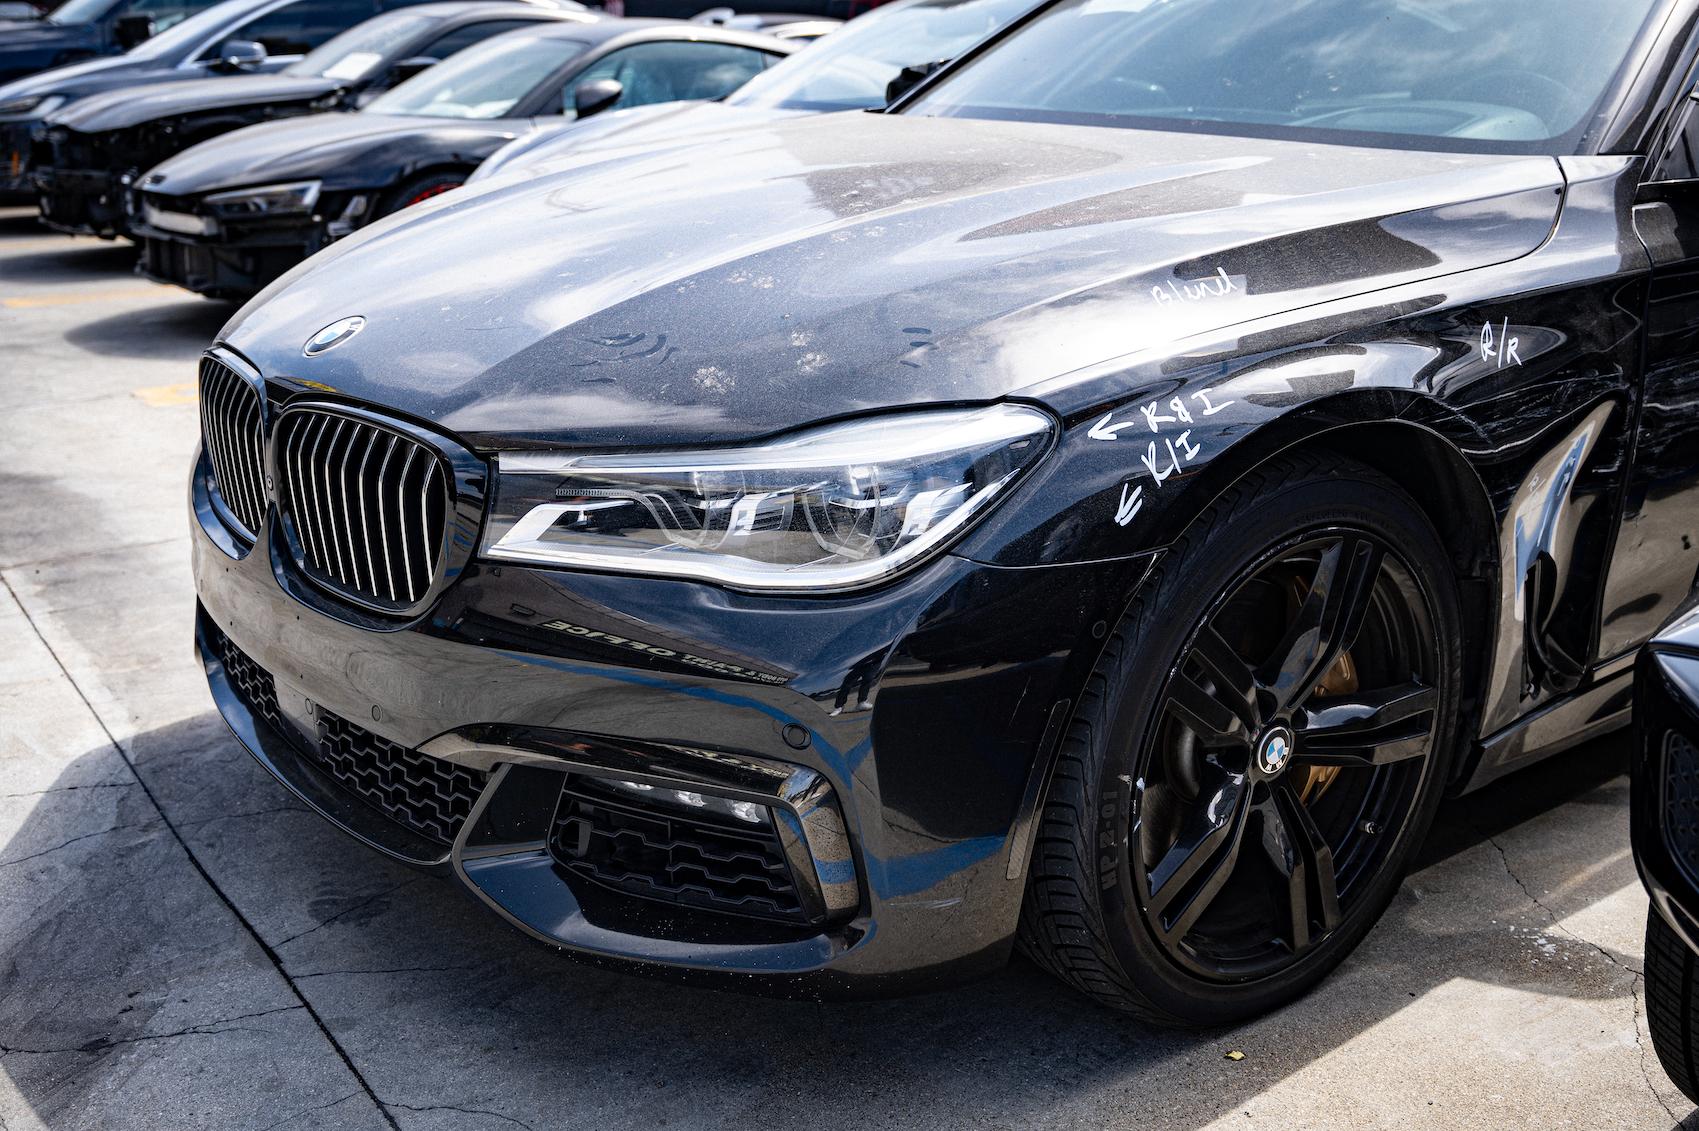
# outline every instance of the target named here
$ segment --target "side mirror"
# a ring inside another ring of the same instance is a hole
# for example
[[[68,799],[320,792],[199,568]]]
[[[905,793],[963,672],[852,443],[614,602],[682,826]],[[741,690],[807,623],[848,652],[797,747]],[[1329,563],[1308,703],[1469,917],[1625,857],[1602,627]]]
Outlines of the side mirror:
[[[949,60],[938,60],[932,62],[904,67],[899,73],[888,82],[885,93],[886,104],[890,105],[906,94],[926,78],[948,64]]]
[[[154,33],[155,26],[152,17],[141,14],[124,15],[116,21],[113,32],[115,41],[119,47],[125,51],[130,50],[149,39]]]
[[[391,67],[391,81],[396,84],[406,81],[421,73],[439,62],[437,58],[425,56],[417,56],[401,60]]]
[[[267,50],[261,43],[241,40],[228,40],[220,47],[217,66],[221,69],[236,71],[250,69],[264,63],[267,57]]]
[[[623,84],[613,79],[591,80],[579,85],[574,89],[574,102],[577,118],[581,120],[610,108],[621,98],[624,92]]]

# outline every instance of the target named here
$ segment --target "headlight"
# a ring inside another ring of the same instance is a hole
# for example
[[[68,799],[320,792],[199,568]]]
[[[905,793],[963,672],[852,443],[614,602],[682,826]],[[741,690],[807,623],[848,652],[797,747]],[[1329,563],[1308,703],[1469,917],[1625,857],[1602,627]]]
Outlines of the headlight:
[[[757,446],[689,452],[573,455],[542,452],[500,453],[496,497],[482,552],[490,559],[716,581],[741,588],[787,590],[847,588],[883,580],[941,550],[1046,452],[1053,430],[1052,418],[1030,407],[1006,406],[920,412],[821,427]]]
[[[300,214],[310,212],[319,197],[320,181],[304,181],[293,183],[270,185],[213,194],[205,198],[206,205],[217,215],[228,218],[262,217],[276,215]]]
[[[65,103],[66,97],[58,95],[34,95],[0,100],[0,118],[33,120],[43,118],[57,109]]]

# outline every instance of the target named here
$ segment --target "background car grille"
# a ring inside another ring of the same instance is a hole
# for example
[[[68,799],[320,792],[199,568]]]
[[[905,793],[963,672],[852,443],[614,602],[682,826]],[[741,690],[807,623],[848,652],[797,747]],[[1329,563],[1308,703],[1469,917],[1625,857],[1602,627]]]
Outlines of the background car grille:
[[[231,513],[236,517],[250,538],[257,536],[264,519],[266,502],[263,449],[263,409],[258,389],[226,365],[208,356],[201,361],[199,387],[203,440],[213,467],[215,490]]]
[[[614,798],[591,779],[575,776],[566,780],[549,840],[549,849],[556,862],[570,872],[631,895],[720,912],[798,923],[807,922],[782,846],[772,828],[735,828],[706,816],[687,815]]]
[[[437,843],[451,845],[491,775],[421,754],[371,733],[322,707],[316,708],[317,742],[304,752],[341,787],[396,822]],[[253,714],[282,730],[274,678],[208,620],[208,634],[234,693]]]
[[[1699,748],[1678,732],[1671,731],[1666,734],[1664,745],[1664,835],[1671,855],[1694,883],[1699,883]]]
[[[401,610],[416,605],[427,595],[443,563],[445,525],[449,517],[451,477],[442,459],[428,447],[387,428],[330,412],[302,410],[283,416],[277,439],[278,499],[295,532],[299,548],[298,564],[322,585],[383,608]]]

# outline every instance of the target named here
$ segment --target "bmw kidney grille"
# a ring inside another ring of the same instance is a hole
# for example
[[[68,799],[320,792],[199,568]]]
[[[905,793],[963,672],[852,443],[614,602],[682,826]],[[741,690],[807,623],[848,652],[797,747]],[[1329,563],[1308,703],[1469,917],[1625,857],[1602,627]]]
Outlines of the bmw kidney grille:
[[[219,497],[250,542],[256,537],[264,518],[266,507],[262,401],[254,385],[223,363],[209,357],[202,359],[199,378],[200,411],[204,442],[212,465],[214,484]]]

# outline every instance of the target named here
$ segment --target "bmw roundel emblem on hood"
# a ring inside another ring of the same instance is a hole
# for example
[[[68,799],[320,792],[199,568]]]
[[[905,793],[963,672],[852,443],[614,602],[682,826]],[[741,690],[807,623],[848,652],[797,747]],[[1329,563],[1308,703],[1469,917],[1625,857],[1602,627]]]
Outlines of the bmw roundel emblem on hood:
[[[315,356],[331,349],[347,341],[361,330],[366,322],[364,316],[350,316],[331,323],[320,330],[307,341],[303,347],[303,353],[307,356]]]

